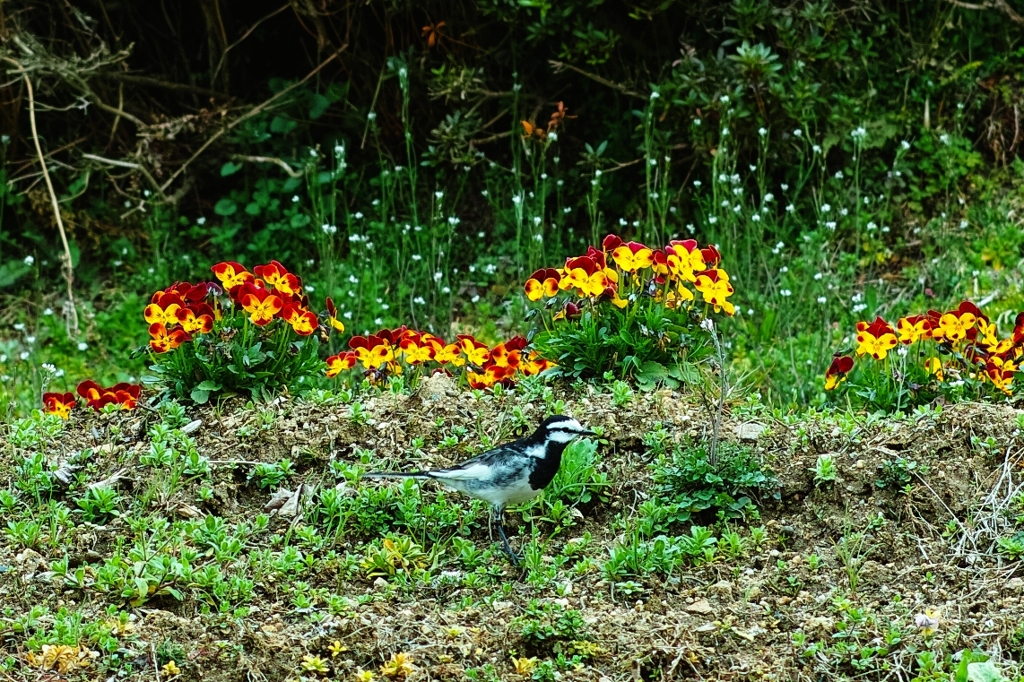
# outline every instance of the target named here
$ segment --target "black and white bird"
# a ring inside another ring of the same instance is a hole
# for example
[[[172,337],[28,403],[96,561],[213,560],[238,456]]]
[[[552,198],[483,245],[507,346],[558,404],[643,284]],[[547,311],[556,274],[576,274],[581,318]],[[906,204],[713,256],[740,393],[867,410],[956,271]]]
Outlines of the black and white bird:
[[[552,481],[560,468],[563,452],[569,443],[579,437],[597,435],[572,418],[557,415],[546,418],[532,435],[497,447],[453,467],[406,473],[398,472],[371,472],[363,475],[370,478],[400,478],[433,479],[451,488],[487,502],[491,505],[491,518],[497,522],[504,548],[514,564],[518,564],[518,556],[511,550],[502,522],[505,506],[521,503],[534,498]]]

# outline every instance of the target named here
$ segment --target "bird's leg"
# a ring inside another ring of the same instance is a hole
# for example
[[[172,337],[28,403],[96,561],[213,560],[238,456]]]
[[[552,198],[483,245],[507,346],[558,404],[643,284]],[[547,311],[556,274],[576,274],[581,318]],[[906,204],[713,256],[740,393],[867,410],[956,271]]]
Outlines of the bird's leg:
[[[496,509],[494,514],[496,518],[500,536],[503,542],[504,548],[514,566],[518,567],[520,563],[519,556],[514,552],[509,543],[504,529],[503,520],[504,509]]]

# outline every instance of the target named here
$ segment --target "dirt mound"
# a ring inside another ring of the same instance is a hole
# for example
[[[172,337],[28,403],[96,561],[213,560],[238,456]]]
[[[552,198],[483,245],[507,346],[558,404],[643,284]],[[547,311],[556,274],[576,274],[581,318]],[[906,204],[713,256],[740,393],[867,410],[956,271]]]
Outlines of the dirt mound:
[[[4,668],[15,679],[36,679],[40,668],[26,654],[46,643],[85,643],[100,654],[81,675],[104,679],[119,670],[150,675],[173,658],[184,679],[351,679],[362,670],[399,679],[567,679],[590,680],[903,679],[956,666],[948,657],[963,649],[984,650],[1010,677],[1024,647],[1024,579],[996,542],[1020,529],[1023,443],[1019,413],[1005,406],[959,405],[901,420],[819,415],[780,421],[749,407],[726,416],[720,434],[751,446],[776,482],[756,500],[762,518],[716,526],[716,531],[738,530],[743,544],[729,551],[721,542],[710,560],[616,584],[600,569],[642,504],[655,496],[646,435],[664,428],[671,440],[710,438],[714,415],[697,400],[668,391],[635,397],[624,407],[594,388],[562,393],[542,388],[490,394],[460,392],[445,378],[434,378],[414,392],[311,401],[282,400],[257,408],[222,406],[172,416],[182,424],[150,410],[100,415],[79,411],[53,439],[23,423],[7,428],[0,485],[18,497],[4,512],[12,524],[39,521],[39,537],[27,544],[22,525],[0,538],[0,633],[10,657]],[[345,472],[371,465],[406,468],[447,464],[522,432],[556,408],[604,431],[599,467],[611,484],[603,497],[577,507],[568,526],[517,521],[512,542],[525,548],[527,571],[516,570],[491,549],[481,508],[424,484],[415,513],[456,525],[484,558],[467,560],[446,532],[443,552],[427,527],[414,539],[426,554],[385,560],[426,567],[377,576],[362,561],[387,551],[369,528],[381,518],[359,519],[334,532],[321,493],[333,488],[343,499],[396,485],[353,481]],[[180,467],[159,465],[162,445],[207,459],[210,472],[173,476]],[[92,516],[80,503],[98,481],[118,491],[115,513]],[[832,480],[814,480],[821,455],[835,466]],[[77,511],[60,523],[50,497]],[[31,492],[31,483],[48,477],[53,491]],[[54,478],[62,466],[71,471],[69,487]],[[391,657],[408,653],[412,669]]]

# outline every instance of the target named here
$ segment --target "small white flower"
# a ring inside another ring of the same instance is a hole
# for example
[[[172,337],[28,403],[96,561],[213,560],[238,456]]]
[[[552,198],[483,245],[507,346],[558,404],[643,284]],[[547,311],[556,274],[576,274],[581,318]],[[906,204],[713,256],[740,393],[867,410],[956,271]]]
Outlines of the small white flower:
[[[533,218],[533,222],[535,226],[539,226],[542,222],[542,218],[540,216],[536,216]]]
[[[827,213],[831,211],[831,207],[830,204],[826,203],[821,205],[821,210],[823,213]]]
[[[780,294],[784,297],[790,297],[792,294],[791,290],[787,289],[781,289]]]
[[[539,243],[543,243],[543,235],[539,234],[534,235],[534,240]]]
[[[823,304],[827,303],[827,297],[825,296],[820,296],[816,299],[819,304]]]
[[[835,173],[834,178],[838,180],[844,178],[844,173],[840,170]]]
[[[945,134],[940,135],[940,141],[945,145],[949,145],[951,141],[951,139],[949,135],[944,133]]]
[[[759,222],[761,219],[760,215],[756,214],[752,214],[751,219],[752,222]]]
[[[549,142],[553,142],[557,141],[558,137],[558,136],[557,132],[552,131],[554,132],[549,133],[548,136],[548,140]]]
[[[793,135],[798,138],[802,136],[802,130],[798,128],[793,131]]]
[[[35,259],[33,255],[28,255],[24,257],[24,262],[26,266],[30,266],[34,264]]]
[[[704,318],[700,323],[700,327],[704,330],[710,333],[714,332],[714,323],[712,319],[708,318]]]
[[[52,316],[54,313],[53,309],[48,307],[48,308],[44,309],[43,314],[45,316]]]
[[[709,216],[707,221],[711,224],[716,224],[718,219],[716,216]]]
[[[780,185],[780,186],[783,192],[788,191],[789,187],[788,184],[784,183]]]
[[[788,204],[785,209],[787,213],[791,213],[795,211],[795,205],[791,204]]]
[[[353,316],[353,315],[352,311],[347,311],[343,313],[343,317],[347,320],[352,320]]]
[[[881,231],[884,233],[888,233],[890,230],[891,229],[887,226],[883,226]]]
[[[964,229],[969,226],[968,225],[968,221],[966,220],[961,220],[959,224],[959,229]]]
[[[453,227],[457,226],[461,221],[457,216],[450,216],[448,219],[448,223]]]
[[[840,211],[840,215],[843,216],[847,216],[848,214],[848,209],[844,208],[843,207]]]
[[[471,302],[475,304],[475,303],[479,302],[480,298],[480,296],[479,295],[475,295],[471,298]]]
[[[305,285],[304,288],[308,293],[312,293],[315,291],[315,287],[312,285]]]
[[[354,215],[353,213],[353,217],[358,220],[363,218],[364,217],[362,213],[357,211]]]
[[[359,279],[354,276],[355,275],[351,275],[348,277],[348,281],[352,284],[357,284],[359,283]]]
[[[27,326],[23,323],[14,323],[13,328],[17,331],[24,331],[26,327]]]
[[[422,296],[418,296],[412,301],[416,304],[421,305],[425,305],[425,301]]]
[[[375,120],[377,116],[376,112],[370,111],[367,116],[367,119],[371,122]]]
[[[0,363],[4,363],[8,361],[8,356],[5,354],[0,354]]]
[[[814,280],[818,281],[822,280],[823,276],[823,273],[819,272],[818,272],[813,276]]]
[[[763,199],[764,203],[770,203],[774,200],[774,196],[773,194],[769,192],[770,193],[766,193]]]
[[[751,172],[756,172],[756,165],[751,164],[750,166],[749,164],[749,168]]]
[[[444,286],[441,291],[442,291],[443,294],[448,294],[452,291],[451,290],[449,286]]]
[[[825,226],[829,229],[833,231],[836,229],[837,223],[834,221],[830,221],[825,223]]]
[[[788,273],[788,266],[782,266],[780,269],[780,273],[783,274]]]
[[[693,182],[693,186],[699,188],[701,185],[702,184],[700,180],[694,180]]]
[[[729,179],[727,175],[723,173],[719,175],[718,179],[720,183],[724,183],[728,182]]]
[[[721,136],[723,137],[727,137],[729,134],[729,129],[727,128],[723,128],[721,132]]]
[[[724,208],[728,208],[729,206],[730,205],[728,200],[723,200],[721,204],[722,207]]]
[[[23,361],[27,360],[30,356],[29,352],[25,351],[22,351],[19,356],[19,358]]]
[[[653,100],[660,98],[660,94],[656,91],[652,91],[650,95],[650,99]]]
[[[736,187],[732,189],[734,196],[738,196],[742,195],[743,191],[743,189],[739,187]]]
[[[759,136],[763,136],[762,137],[766,135],[768,131],[763,127],[762,127],[758,129],[758,132]]]
[[[88,345],[85,341],[77,343],[77,347],[79,351],[84,351],[88,349]]]
[[[816,144],[812,146],[812,148],[813,152],[817,153],[821,153],[822,149],[819,145]]]
[[[693,121],[693,125],[696,126],[700,126],[701,124],[701,119],[694,119]]]
[[[866,225],[866,229],[869,231],[873,231],[877,229],[877,225],[873,221],[869,221]]]
[[[25,341],[28,345],[32,345],[36,342],[36,338],[34,335],[30,335],[25,337]]]
[[[734,184],[739,183],[741,178],[739,174],[733,174],[730,178],[730,182]]]
[[[731,100],[730,99],[728,95],[722,95],[720,98],[720,102],[723,103],[727,103]]]
[[[903,151],[909,150],[911,146],[909,142],[905,140],[904,139],[901,143],[901,147]]]
[[[435,272],[433,277],[435,282],[436,282],[440,281],[443,277],[443,273],[439,271],[438,271],[436,272]]]

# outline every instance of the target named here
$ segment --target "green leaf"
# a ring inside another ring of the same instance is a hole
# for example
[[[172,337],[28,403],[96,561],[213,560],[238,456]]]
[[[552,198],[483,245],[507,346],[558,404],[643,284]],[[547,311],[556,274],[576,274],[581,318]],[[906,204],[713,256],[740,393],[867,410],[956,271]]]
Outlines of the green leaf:
[[[235,173],[242,168],[242,164],[228,161],[221,167],[220,174],[223,177],[229,176]]]
[[[229,198],[225,197],[218,201],[214,208],[214,212],[218,215],[225,216],[225,217],[230,216],[237,212],[237,206],[236,202]]]
[[[244,209],[247,214],[251,216],[258,216],[261,212],[261,208],[259,204],[255,202],[249,202]]]
[[[314,120],[319,119],[332,103],[330,99],[318,93],[316,93],[311,96],[310,100],[309,119]]]
[[[275,116],[272,120],[270,126],[271,133],[287,134],[294,130],[297,126],[297,122],[279,116]]]
[[[196,387],[202,390],[209,391],[217,391],[223,388],[221,384],[213,380],[204,380]]]
[[[290,226],[293,228],[300,228],[305,226],[309,224],[310,220],[309,216],[303,213],[297,213],[291,217],[290,222]]]
[[[190,394],[190,398],[196,405],[204,405],[209,401],[210,391],[201,389],[197,387],[192,390]]]
[[[967,677],[970,682],[1003,682],[1005,679],[998,667],[991,661],[973,662],[968,664],[967,669]]]

